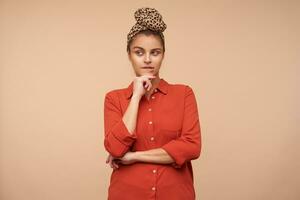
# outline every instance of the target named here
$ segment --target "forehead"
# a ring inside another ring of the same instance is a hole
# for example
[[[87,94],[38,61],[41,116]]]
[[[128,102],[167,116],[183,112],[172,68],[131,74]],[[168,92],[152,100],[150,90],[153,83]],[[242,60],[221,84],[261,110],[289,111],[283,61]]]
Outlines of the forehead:
[[[154,35],[150,35],[138,34],[135,38],[132,43],[132,48],[134,48],[136,46],[146,49],[149,49],[162,48],[162,45],[159,36]]]

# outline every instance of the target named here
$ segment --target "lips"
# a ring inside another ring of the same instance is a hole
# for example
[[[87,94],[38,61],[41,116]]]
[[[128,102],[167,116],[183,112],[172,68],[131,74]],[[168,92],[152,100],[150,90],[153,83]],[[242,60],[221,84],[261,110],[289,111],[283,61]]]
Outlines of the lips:
[[[148,66],[145,66],[141,68],[145,69],[154,69],[154,67]]]

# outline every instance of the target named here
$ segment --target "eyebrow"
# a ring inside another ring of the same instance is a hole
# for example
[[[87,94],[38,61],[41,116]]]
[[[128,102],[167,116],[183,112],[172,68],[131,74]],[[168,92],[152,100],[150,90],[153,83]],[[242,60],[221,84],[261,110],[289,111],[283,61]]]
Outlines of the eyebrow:
[[[144,48],[138,46],[134,46],[133,49],[138,48],[139,49],[143,49],[144,51]],[[153,50],[162,50],[162,48],[153,48],[155,49],[150,49]]]

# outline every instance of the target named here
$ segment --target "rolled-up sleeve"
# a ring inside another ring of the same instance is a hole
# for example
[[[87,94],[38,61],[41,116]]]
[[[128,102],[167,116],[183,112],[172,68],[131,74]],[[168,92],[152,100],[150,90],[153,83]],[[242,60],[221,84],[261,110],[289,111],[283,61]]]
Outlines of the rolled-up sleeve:
[[[105,148],[112,156],[117,157],[122,157],[130,148],[135,141],[136,139],[136,132],[130,133],[127,128],[122,118],[123,117],[120,108],[117,103],[117,95],[112,93],[113,92],[110,92],[105,95],[104,106],[104,129],[105,134],[104,143]]]
[[[161,147],[174,159],[175,163],[173,163],[173,167],[179,168],[187,161],[196,159],[200,156],[201,148],[201,133],[200,124],[197,105],[196,99],[193,91],[191,87],[187,86],[185,87],[184,108],[183,116],[182,129],[181,135],[179,138],[172,140]]]

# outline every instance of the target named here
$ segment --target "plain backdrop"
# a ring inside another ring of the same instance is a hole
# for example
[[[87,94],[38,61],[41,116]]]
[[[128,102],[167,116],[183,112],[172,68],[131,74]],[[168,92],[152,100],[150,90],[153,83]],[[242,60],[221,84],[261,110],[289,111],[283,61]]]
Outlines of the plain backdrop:
[[[136,0],[122,1],[78,0],[74,1],[32,0],[0,0],[0,170],[0,200],[103,200],[107,198],[107,191],[112,170],[105,162],[108,153],[104,150],[103,103],[105,93],[113,89],[127,87],[135,75],[126,54],[126,35],[135,22],[133,14],[136,9],[147,6],[156,8],[162,15],[167,27],[164,33],[166,40],[166,54],[159,75],[170,83],[189,84],[193,89],[197,99],[202,135],[202,149],[200,158],[193,161],[196,194],[198,200],[300,200],[299,186],[300,182],[299,112],[300,38],[300,2],[296,0],[217,0],[157,1]]]

